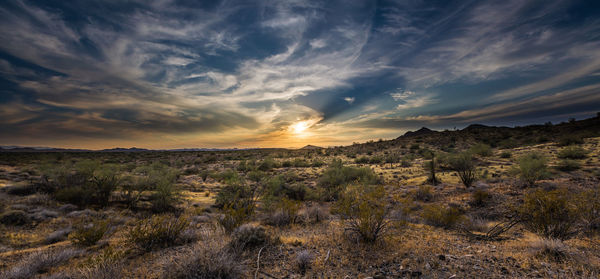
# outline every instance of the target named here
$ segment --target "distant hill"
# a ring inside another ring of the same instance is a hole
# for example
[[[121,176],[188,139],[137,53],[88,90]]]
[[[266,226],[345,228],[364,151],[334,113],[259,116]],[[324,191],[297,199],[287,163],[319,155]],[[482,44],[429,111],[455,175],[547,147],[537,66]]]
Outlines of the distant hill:
[[[423,127],[418,130],[413,132],[414,131],[410,131],[406,132],[403,136],[400,137],[409,137],[422,136],[434,133],[437,133],[429,128]]]
[[[304,150],[310,150],[321,149],[323,148],[318,146],[312,145],[307,145],[299,149]]]

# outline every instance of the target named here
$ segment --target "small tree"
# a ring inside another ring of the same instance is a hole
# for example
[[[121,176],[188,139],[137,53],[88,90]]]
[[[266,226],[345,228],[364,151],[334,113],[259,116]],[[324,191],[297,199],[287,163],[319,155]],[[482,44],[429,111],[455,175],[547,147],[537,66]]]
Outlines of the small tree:
[[[470,188],[476,179],[476,170],[471,153],[464,152],[450,159],[450,164],[452,169],[457,172],[457,173],[465,187]]]
[[[346,191],[336,203],[334,209],[336,213],[340,214],[346,225],[346,230],[363,242],[375,242],[386,230],[389,224],[385,217],[389,214],[390,209],[384,202],[386,195],[383,185],[352,185],[354,186],[348,187]]]

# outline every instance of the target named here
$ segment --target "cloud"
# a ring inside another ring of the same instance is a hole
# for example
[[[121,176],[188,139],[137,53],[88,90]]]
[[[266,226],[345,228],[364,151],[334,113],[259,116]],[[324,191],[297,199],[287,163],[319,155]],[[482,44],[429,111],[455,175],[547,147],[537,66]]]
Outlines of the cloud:
[[[64,144],[70,140],[91,143],[95,139],[118,143],[142,142],[160,138],[156,145],[211,144],[226,146],[261,144],[284,144],[291,139],[284,132],[293,122],[318,118],[310,130],[315,136],[309,139],[335,144],[353,142],[357,132],[388,137],[416,122],[444,123],[523,117],[530,119],[547,114],[542,106],[565,113],[589,109],[583,104],[597,102],[591,94],[600,66],[599,44],[600,22],[593,16],[572,8],[580,4],[564,0],[543,4],[519,1],[462,3],[439,3],[415,1],[387,2],[309,1],[260,1],[251,5],[243,1],[227,1],[195,5],[175,1],[133,2],[39,3],[14,0],[0,6],[0,95],[2,143],[53,139]],[[572,100],[556,92],[569,92],[575,96]]]
[[[427,95],[417,95],[414,91],[398,89],[397,90],[389,94],[395,101],[399,101],[402,102],[395,107],[399,110],[412,109],[422,107],[434,103],[435,101],[431,96]]]

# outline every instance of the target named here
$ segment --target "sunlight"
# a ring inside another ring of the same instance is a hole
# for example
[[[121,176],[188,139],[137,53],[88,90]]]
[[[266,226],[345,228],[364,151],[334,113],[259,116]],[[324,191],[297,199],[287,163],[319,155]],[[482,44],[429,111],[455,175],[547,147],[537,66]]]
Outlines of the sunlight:
[[[294,134],[301,135],[310,127],[310,125],[309,121],[300,121],[290,126],[290,129]]]

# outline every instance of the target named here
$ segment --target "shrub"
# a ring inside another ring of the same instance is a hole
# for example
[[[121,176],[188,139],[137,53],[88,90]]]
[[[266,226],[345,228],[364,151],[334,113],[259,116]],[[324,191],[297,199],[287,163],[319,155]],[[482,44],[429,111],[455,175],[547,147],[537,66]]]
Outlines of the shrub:
[[[217,194],[214,206],[222,209],[223,214],[219,220],[219,224],[228,232],[230,232],[248,220],[254,213],[256,201],[256,190],[244,184],[235,184],[231,185],[227,185],[221,189]]]
[[[265,220],[265,224],[276,226],[284,226],[295,223],[298,211],[300,207],[300,203],[296,201],[287,199],[288,198],[283,198],[276,201],[271,200],[265,201],[265,211],[270,212]]]
[[[355,161],[356,164],[368,164],[369,162],[369,157],[365,156],[363,156],[356,158]]]
[[[487,203],[491,198],[491,197],[490,193],[484,190],[476,190],[476,191],[472,193],[471,202],[470,200],[470,205],[476,207],[480,207],[486,205]]]
[[[160,179],[154,186],[154,191],[151,196],[152,211],[159,213],[175,210],[176,205],[181,199],[181,192],[179,188],[174,184],[174,181],[167,179]]]
[[[558,157],[564,159],[581,159],[585,158],[587,153],[586,150],[578,146],[569,146],[564,148],[558,152]]]
[[[585,231],[590,232],[596,231],[596,232],[600,230],[600,187],[595,187],[597,188],[583,191],[575,197],[576,199],[577,211],[581,214],[581,218],[583,222],[583,227]]]
[[[560,262],[569,256],[568,247],[564,243],[564,242],[558,239],[554,239],[542,238],[532,243],[531,247],[535,255],[539,257],[548,258],[556,262]]]
[[[492,150],[490,146],[486,144],[482,143],[480,143],[475,145],[470,148],[470,152],[471,152],[474,154],[484,157],[488,157],[492,155]]]
[[[431,201],[433,198],[433,187],[432,187],[428,185],[422,185],[418,187],[418,188],[415,192],[414,196],[416,200],[423,201]]]
[[[8,210],[0,214],[0,224],[8,225],[21,226],[29,223],[30,222],[30,218],[29,217],[24,211],[20,210]]]
[[[308,250],[304,250],[299,252],[296,256],[296,264],[301,274],[303,275],[305,274],[307,270],[311,268],[314,257]]]
[[[223,209],[223,213],[218,220],[218,223],[224,228],[226,232],[231,233],[235,229],[249,220],[254,213],[254,204],[241,204],[237,204],[228,205]]]
[[[390,209],[384,201],[386,197],[383,185],[354,185],[346,190],[341,199],[336,202],[334,209],[336,213],[340,214],[346,226],[346,231],[350,233],[352,238],[365,242],[374,242],[385,232],[389,224],[385,217],[390,213]]]
[[[283,175],[278,175],[267,180],[265,184],[265,191],[264,195],[268,197],[285,197],[289,199],[297,200],[301,201],[305,199],[307,192],[306,186],[300,183],[290,184],[292,185],[287,184],[285,179]]]
[[[472,155],[466,152],[460,154],[453,157],[449,160],[451,167],[457,173],[463,184],[467,188],[471,187],[474,182],[476,178],[476,170],[475,165],[473,161]]]
[[[569,135],[562,136],[559,140],[558,145],[561,146],[565,146],[584,143],[583,137],[581,135],[571,134],[567,134]]]
[[[194,246],[190,250],[173,258],[169,263],[165,269],[164,274],[161,278],[170,279],[181,279],[210,278],[231,279],[242,278],[246,275],[243,266],[235,256],[235,255],[223,248],[213,244],[202,243]]]
[[[517,171],[519,174],[521,179],[526,182],[529,186],[533,186],[537,180],[539,180],[547,176],[547,170],[546,159],[540,153],[531,152],[520,157],[518,161],[518,167]]]
[[[169,215],[163,215],[159,216],[152,216],[151,218],[139,221],[133,228],[128,231],[126,237],[129,242],[134,244],[139,248],[146,251],[149,251],[155,248],[169,247],[175,245],[180,239],[180,237],[189,224],[189,221],[184,216],[176,217]]]
[[[581,167],[581,163],[575,160],[566,159],[564,160],[560,160],[556,168],[562,171],[568,172],[580,169]]]
[[[96,244],[100,239],[102,239],[108,230],[109,226],[107,221],[97,221],[87,224],[78,224],[70,235],[70,239],[73,244],[80,246],[92,246]]]
[[[217,193],[214,206],[217,208],[222,209],[226,206],[233,206],[239,203],[240,200],[245,201],[254,198],[255,192],[252,188],[244,184],[230,184],[232,185],[227,185],[221,188]]]
[[[453,207],[445,207],[438,205],[430,205],[425,207],[422,213],[422,216],[428,224],[435,226],[440,227],[447,229],[453,228],[462,221],[465,219],[460,209]]]
[[[234,230],[231,236],[231,240],[229,244],[232,249],[240,251],[251,249],[268,244],[270,242],[270,238],[267,234],[265,228],[261,226],[257,226],[246,224],[239,227]]]
[[[304,222],[309,223],[318,223],[325,220],[329,219],[329,212],[327,211],[322,207],[317,205],[313,205],[306,208],[303,213],[304,221]]]
[[[325,171],[319,179],[318,184],[324,192],[323,191],[322,199],[328,201],[336,200],[338,198],[339,194],[347,184],[354,183],[365,184],[379,184],[380,182],[376,174],[369,168],[356,168],[343,166],[342,160],[336,159],[332,163]]]
[[[274,168],[278,167],[278,165],[276,161],[271,158],[266,158],[258,165],[257,169],[261,171],[268,171]]]
[[[116,174],[112,172],[102,172],[102,173],[92,178],[91,182],[94,192],[92,195],[95,203],[101,206],[107,206],[112,192],[116,189],[118,185],[120,180]]]
[[[558,189],[548,192],[540,190],[530,193],[525,196],[523,204],[518,208],[518,212],[526,229],[543,237],[564,240],[569,238],[576,233],[575,227],[580,218],[578,211],[575,205],[569,197],[569,192],[563,189]]]
[[[45,273],[50,269],[59,265],[81,254],[81,250],[69,249],[62,249],[59,251],[48,251],[50,250],[34,252],[20,261],[12,268],[2,272],[0,272],[0,278],[13,279],[35,278],[37,274]]]

